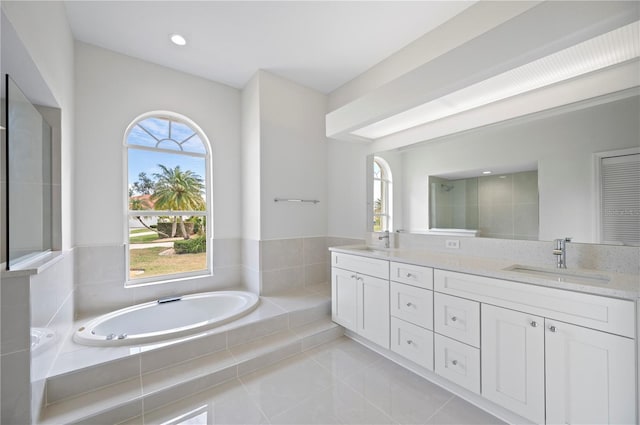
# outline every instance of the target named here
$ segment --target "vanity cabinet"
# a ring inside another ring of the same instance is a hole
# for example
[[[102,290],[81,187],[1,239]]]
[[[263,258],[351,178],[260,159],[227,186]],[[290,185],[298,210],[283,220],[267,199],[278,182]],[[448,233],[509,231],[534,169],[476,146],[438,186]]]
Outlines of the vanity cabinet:
[[[635,412],[636,397],[634,365],[635,359],[635,340],[553,320],[546,320],[545,327],[546,379],[546,399],[547,423],[552,424],[559,423],[566,424],[589,423],[629,424],[636,423]]]
[[[419,365],[429,370],[433,370],[433,350],[434,346],[433,331],[433,268],[394,262],[390,263],[390,303],[391,329],[390,346],[391,350]]]
[[[530,314],[489,305],[483,303],[481,317],[482,350],[481,355],[482,396],[536,423],[545,424],[545,363],[544,340],[544,319]]]
[[[557,424],[600,423],[618,424],[637,423],[637,399],[636,306],[634,301],[445,270],[357,255],[332,252],[332,319],[347,329],[460,386],[535,423]]]
[[[434,270],[434,288],[449,295],[463,295],[480,302],[481,318],[481,393],[484,397],[537,423],[632,423],[636,423],[635,313],[635,306],[633,301],[580,293],[449,271]]]
[[[332,270],[332,320],[346,328],[353,331],[357,330],[356,318],[357,316],[357,287],[356,274],[352,272],[333,267]]]
[[[387,261],[340,253],[332,253],[332,320],[348,329],[385,348],[389,349],[390,328],[389,315],[389,265]]]
[[[435,292],[434,297],[435,359],[435,372],[440,375],[473,392],[480,394],[480,303],[470,300]]]

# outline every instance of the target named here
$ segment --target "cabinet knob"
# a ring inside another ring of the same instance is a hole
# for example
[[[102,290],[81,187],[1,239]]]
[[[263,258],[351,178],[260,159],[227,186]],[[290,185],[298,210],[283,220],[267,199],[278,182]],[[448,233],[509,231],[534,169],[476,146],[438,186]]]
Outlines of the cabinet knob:
[[[538,326],[537,322],[535,321],[531,321],[530,323],[531,327],[535,327],[534,328]]]
[[[457,317],[455,316],[453,316],[449,319],[453,322],[456,322],[457,321]]]
[[[414,344],[413,343],[413,341],[412,340],[408,340],[406,341],[408,345]]]
[[[409,307],[413,306],[413,303],[409,302],[408,303],[407,301],[406,306]]]
[[[456,360],[452,360],[451,362],[454,366],[458,364],[458,361]]]
[[[412,273],[406,273],[406,278],[411,278],[413,276]]]
[[[550,331],[555,333],[556,331],[556,327],[552,325],[552,326],[549,327],[549,329]]]
[[[355,279],[358,277],[355,275],[351,275],[350,277],[351,279]]]

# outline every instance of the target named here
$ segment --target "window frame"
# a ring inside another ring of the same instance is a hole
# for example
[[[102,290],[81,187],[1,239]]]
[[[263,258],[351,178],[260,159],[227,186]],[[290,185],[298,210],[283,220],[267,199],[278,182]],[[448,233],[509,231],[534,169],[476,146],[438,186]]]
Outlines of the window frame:
[[[124,214],[125,283],[125,287],[136,287],[174,282],[199,277],[213,276],[213,258],[212,254],[213,222],[212,199],[213,191],[211,143],[202,129],[194,122],[184,115],[169,111],[150,111],[135,118],[127,127],[124,133],[123,144],[123,152],[124,176],[123,180]],[[206,269],[186,272],[182,272],[132,279],[130,275],[130,245],[129,238],[131,217],[142,216],[201,216],[206,218],[205,236],[206,240]],[[205,190],[205,211],[179,211],[180,215],[170,210],[144,210],[144,214],[140,214],[141,210],[129,210],[129,149],[182,155],[203,158],[205,162],[205,174],[204,178]],[[128,138],[131,131],[141,122],[150,118],[168,119],[188,126],[195,132],[202,142],[205,152],[204,154],[169,149],[128,144]]]
[[[392,176],[390,167],[386,160],[377,156],[373,156],[372,169],[371,168],[373,187],[379,184],[381,191],[381,213],[375,213],[375,190],[373,190],[374,195],[372,201],[372,223],[373,231],[377,231],[381,232],[388,231],[392,231],[393,225],[392,215],[393,207]],[[375,230],[375,223],[376,217],[380,217],[380,230]],[[376,163],[380,169],[380,177],[376,177],[374,172]],[[383,224],[385,223],[383,217],[386,218],[386,228]]]

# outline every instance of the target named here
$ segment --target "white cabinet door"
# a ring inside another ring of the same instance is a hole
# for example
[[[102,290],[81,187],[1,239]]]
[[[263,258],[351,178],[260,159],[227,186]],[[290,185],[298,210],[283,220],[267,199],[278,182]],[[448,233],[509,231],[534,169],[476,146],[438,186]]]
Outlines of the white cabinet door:
[[[481,361],[482,393],[484,397],[536,423],[545,423],[544,318],[520,312],[483,304],[481,308]]]
[[[384,279],[376,278],[370,276],[358,275],[356,279],[358,283],[357,306],[357,332],[364,337],[385,348],[389,349],[390,322],[389,307],[389,281]]]
[[[546,358],[547,423],[576,424],[588,423],[607,424],[629,424],[636,423],[636,390],[635,385],[634,340],[561,322],[546,320]]]
[[[333,267],[332,270],[332,320],[350,330],[357,331],[357,299],[358,295],[357,284],[357,273]]]

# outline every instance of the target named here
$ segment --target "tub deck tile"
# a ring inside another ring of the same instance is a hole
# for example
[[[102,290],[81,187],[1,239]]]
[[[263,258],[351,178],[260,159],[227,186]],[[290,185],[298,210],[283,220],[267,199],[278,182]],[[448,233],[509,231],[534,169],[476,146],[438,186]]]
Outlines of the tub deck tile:
[[[141,405],[147,411],[260,369],[342,335],[343,329],[331,321],[326,305],[330,300],[320,292],[305,289],[289,296],[264,297],[255,311],[235,322],[226,324],[202,334],[164,342],[131,347],[85,347],[69,342],[59,356],[46,384],[47,404],[43,409],[41,423],[48,424],[119,422],[141,415]]]

